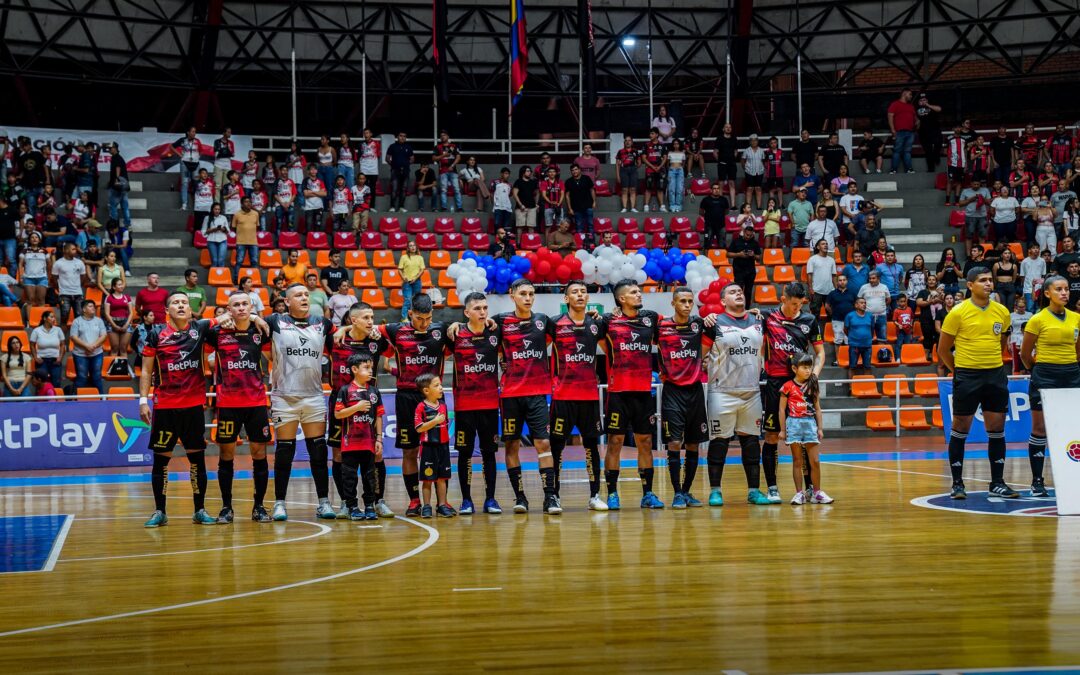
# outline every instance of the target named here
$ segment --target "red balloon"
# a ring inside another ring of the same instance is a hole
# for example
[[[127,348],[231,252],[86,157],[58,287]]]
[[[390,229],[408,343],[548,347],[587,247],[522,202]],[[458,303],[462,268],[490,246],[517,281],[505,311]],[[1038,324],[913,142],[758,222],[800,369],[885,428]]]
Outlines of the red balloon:
[[[571,256],[567,256],[566,260],[566,264],[571,267],[572,270],[576,271],[580,271],[582,267],[582,262],[579,258]]]
[[[709,304],[709,293],[708,289],[700,291],[697,297],[699,303],[704,306]]]
[[[543,246],[536,250],[537,255],[542,258],[546,258],[550,254],[550,250],[545,246]]]
[[[721,279],[717,279],[710,283],[708,289],[710,292],[714,292],[718,294],[722,288],[723,284]]]
[[[721,299],[720,293],[709,292],[707,304],[711,306],[718,306],[722,304]]]
[[[552,270],[551,264],[546,260],[542,260],[533,268],[539,280],[546,280],[550,277]]]
[[[570,281],[572,271],[568,265],[563,264],[558,266],[555,271],[556,278],[559,282],[564,284]]]

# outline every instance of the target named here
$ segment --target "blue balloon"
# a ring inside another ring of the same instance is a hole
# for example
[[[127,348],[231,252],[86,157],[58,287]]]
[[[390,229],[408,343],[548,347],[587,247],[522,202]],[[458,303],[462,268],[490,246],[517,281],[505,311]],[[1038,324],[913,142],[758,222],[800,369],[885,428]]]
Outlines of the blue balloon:
[[[660,280],[662,277],[662,271],[657,264],[651,262],[646,264],[646,265],[643,269],[648,277],[654,280]]]
[[[682,253],[680,249],[676,247],[672,247],[668,252],[668,257],[675,259],[681,259]]]
[[[671,268],[669,272],[672,282],[677,281],[685,281],[685,268],[680,265],[676,265]]]
[[[503,269],[507,268],[510,264],[503,258],[501,257],[494,261],[494,266],[498,269]]]
[[[648,257],[649,253],[650,253],[649,249],[642,247],[637,250],[636,253]]]
[[[665,257],[661,257],[656,261],[661,271],[666,272],[672,268],[672,264],[671,260]]]
[[[477,259],[478,257],[474,252],[470,250],[471,251],[467,251],[462,255],[462,259]]]
[[[681,263],[684,268],[687,264],[696,260],[696,256],[691,253],[684,253],[682,257]]]
[[[511,273],[506,267],[502,267],[496,271],[496,280],[500,285],[505,284],[509,282],[511,277]]]

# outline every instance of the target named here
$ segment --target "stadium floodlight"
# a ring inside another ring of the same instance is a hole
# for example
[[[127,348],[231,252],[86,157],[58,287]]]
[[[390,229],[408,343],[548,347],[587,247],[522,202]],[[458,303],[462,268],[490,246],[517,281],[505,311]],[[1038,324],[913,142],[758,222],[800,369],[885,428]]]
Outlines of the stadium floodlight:
[[[636,43],[636,38],[632,36],[626,36],[622,38],[621,45],[626,48],[634,47]]]

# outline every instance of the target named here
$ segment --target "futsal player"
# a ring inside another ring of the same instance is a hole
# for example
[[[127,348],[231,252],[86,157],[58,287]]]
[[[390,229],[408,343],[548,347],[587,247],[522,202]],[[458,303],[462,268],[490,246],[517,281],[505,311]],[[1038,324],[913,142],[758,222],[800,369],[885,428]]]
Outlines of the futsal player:
[[[1046,445],[1046,433],[1042,394],[1047,389],[1080,387],[1080,341],[1080,315],[1067,308],[1070,292],[1068,280],[1054,274],[1043,281],[1040,302],[1042,309],[1029,319],[1024,329],[1024,337],[1021,349],[1021,358],[1025,366],[1031,373],[1029,384],[1029,399],[1031,408],[1032,428],[1028,444],[1029,458],[1032,473],[1031,496],[1050,496],[1043,479]]]
[[[760,490],[760,465],[761,451],[759,437],[762,415],[761,391],[759,382],[763,363],[763,320],[747,311],[744,290],[739,284],[729,283],[720,290],[725,312],[715,317],[715,339],[707,357],[708,379],[708,410],[710,437],[707,460],[710,486],[709,506],[723,506],[721,487],[723,472],[731,438],[736,434],[740,445],[742,463],[748,486],[747,501],[753,505],[767,505],[771,502]]]
[[[381,454],[383,442],[383,423],[384,409],[380,393],[374,381],[374,360],[370,354],[362,352],[350,354],[346,364],[350,375],[349,382],[341,387],[334,398],[335,402],[333,417],[341,422],[340,444],[343,468],[342,473],[343,490],[349,519],[354,521],[378,519],[376,508],[376,481],[375,457]],[[359,510],[357,496],[357,482],[363,486],[364,511]]]
[[[764,415],[762,428],[765,433],[762,457],[768,491],[767,498],[770,503],[781,503],[776,477],[778,457],[780,390],[786,382],[792,379],[790,359],[794,354],[811,353],[816,357],[812,375],[819,378],[824,362],[823,338],[817,318],[803,308],[808,293],[805,284],[794,282],[783,286],[780,307],[767,314],[764,321],[765,371],[765,383],[762,388]],[[810,480],[803,482],[810,491]],[[808,460],[802,466],[809,467]]]
[[[242,427],[249,441],[253,468],[254,500],[251,519],[257,522],[271,521],[263,502],[268,484],[269,473],[266,446],[270,439],[269,419],[261,363],[261,352],[264,346],[269,346],[263,335],[251,320],[252,306],[249,296],[241,291],[229,295],[228,312],[234,326],[228,329],[221,326],[210,328],[206,342],[216,350],[215,368],[217,420],[216,440],[220,449],[218,469],[218,481],[222,498],[222,508],[218,516],[219,523],[233,523],[232,492],[236,443]]]
[[[673,289],[671,302],[674,312],[673,317],[660,319],[657,330],[657,346],[662,384],[661,401],[661,413],[663,440],[667,447],[668,470],[674,494],[672,508],[702,507],[702,502],[694,497],[691,490],[699,464],[699,446],[709,440],[705,396],[702,382],[704,378],[703,355],[713,345],[714,331],[700,316],[691,316],[694,306],[694,294],[688,287],[682,286]],[[684,445],[686,450],[685,476],[681,471],[681,449]]]
[[[188,295],[175,291],[166,298],[166,323],[156,325],[148,332],[143,352],[139,405],[141,418],[151,425],[149,447],[155,455],[151,472],[155,511],[144,524],[147,529],[167,525],[166,498],[169,460],[178,440],[183,446],[189,462],[194,508],[193,523],[205,525],[217,524],[217,520],[205,511],[205,497],[207,482],[205,455],[206,448],[204,406],[206,399],[206,385],[203,373],[203,351],[209,330],[219,322],[212,320],[193,320]],[[154,386],[155,403],[152,416],[148,404],[150,387]],[[226,317],[219,325],[231,326],[231,319]]]
[[[990,269],[978,265],[967,272],[966,279],[969,297],[952,309],[942,323],[938,346],[939,362],[953,374],[952,423],[948,448],[950,469],[953,481],[950,496],[954,499],[967,499],[963,477],[963,467],[966,439],[976,411],[981,407],[988,438],[988,456],[991,472],[990,495],[1006,498],[1017,498],[1019,494],[1005,483],[1004,476],[1006,450],[1004,426],[1009,399],[1007,372],[1002,357],[1007,338],[1006,329],[1011,319],[1009,309],[991,299],[995,284]]]
[[[464,298],[464,312],[467,322],[450,331],[455,337],[447,342],[447,349],[454,356],[453,384],[455,419],[455,444],[458,454],[458,474],[462,500],[459,513],[466,516],[475,512],[471,491],[473,446],[479,441],[485,484],[484,513],[497,514],[503,512],[495,497],[497,473],[496,452],[498,448],[499,422],[498,356],[499,330],[488,326],[488,305],[486,295],[475,291]]]
[[[596,358],[598,346],[604,335],[603,321],[587,312],[589,296],[585,283],[573,280],[564,287],[564,301],[568,310],[554,318],[551,322],[553,386],[550,416],[551,422],[551,446],[555,470],[555,491],[559,495],[562,454],[574,428],[578,429],[585,451],[585,460],[589,483],[590,497],[588,505],[590,510],[608,511],[607,503],[600,495],[601,468],[599,450],[601,423],[599,408],[599,386],[596,370]]]
[[[642,482],[643,496],[640,503],[641,508],[662,509],[664,505],[653,492],[652,432],[656,417],[652,389],[652,348],[659,318],[656,312],[642,309],[641,289],[635,281],[625,279],[615,284],[613,296],[619,312],[604,314],[606,333],[602,346],[606,356],[608,379],[607,412],[606,416],[607,450],[605,456],[605,475],[608,491],[608,508],[617,511],[621,506],[617,489],[620,470],[621,452],[626,434],[633,433],[638,455],[638,472]]]
[[[327,346],[331,356],[331,370],[330,377],[332,388],[327,408],[331,411],[328,427],[327,444],[333,454],[331,473],[342,501],[342,508],[336,513],[339,519],[348,517],[348,508],[345,502],[341,437],[343,421],[334,414],[337,394],[352,381],[352,370],[348,363],[350,356],[364,353],[372,359],[373,379],[376,374],[376,365],[380,357],[391,349],[388,340],[383,336],[373,331],[374,321],[373,309],[366,302],[353,304],[347,311],[344,324],[335,335],[332,344]],[[374,508],[379,517],[389,518],[395,515],[386,503],[382,493],[385,485],[386,468],[381,445],[374,451],[375,488],[376,500]]]

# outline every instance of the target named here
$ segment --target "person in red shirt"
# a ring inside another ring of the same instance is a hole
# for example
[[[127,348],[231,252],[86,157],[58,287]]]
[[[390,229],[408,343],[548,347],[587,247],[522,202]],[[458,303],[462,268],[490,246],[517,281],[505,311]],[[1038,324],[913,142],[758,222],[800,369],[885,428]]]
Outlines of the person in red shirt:
[[[140,317],[145,316],[147,312],[153,312],[155,325],[165,324],[167,315],[165,304],[169,294],[168,290],[159,286],[159,276],[155,273],[149,273],[146,278],[147,282],[146,287],[137,293],[135,301],[135,308]]]
[[[897,332],[896,350],[898,355],[903,345],[916,342],[913,333],[915,316],[914,318],[914,311],[909,305],[909,301],[906,295],[902,294],[896,298],[896,305],[892,315],[892,321],[896,324]]]
[[[1043,156],[1044,143],[1038,136],[1033,125],[1028,124],[1023,131],[1019,134],[1016,142],[1016,146],[1019,150],[1021,159],[1030,167],[1038,167]]]
[[[440,376],[430,373],[419,376],[416,380],[416,387],[423,397],[414,410],[414,428],[422,440],[420,467],[424,504],[421,511],[421,518],[432,518],[431,497],[434,483],[437,502],[436,514],[440,517],[453,517],[457,514],[447,501],[447,484],[451,475],[448,428],[448,410],[442,398],[442,388]]]
[[[536,174],[542,176],[539,185],[539,189],[545,216],[545,224],[548,228],[552,228],[563,219],[565,196],[564,183],[558,178],[556,166],[548,166],[545,174]]]
[[[1077,152],[1076,139],[1067,133],[1065,125],[1059,123],[1046,143],[1048,159],[1053,165],[1059,176],[1063,178],[1071,167],[1073,159]]]
[[[666,212],[666,182],[667,172],[665,167],[667,162],[667,149],[659,140],[659,131],[654,126],[649,133],[649,141],[645,146],[642,155],[642,160],[646,167],[645,186],[644,211],[649,212],[652,194],[656,196],[659,211]]]
[[[890,128],[894,140],[890,174],[895,174],[902,163],[907,173],[914,173],[911,160],[911,151],[914,140],[916,125],[916,114],[915,109],[911,102],[913,95],[911,89],[905,88],[900,92],[900,97],[889,105],[887,115]]]
[[[32,372],[32,384],[34,388],[34,395],[38,397],[47,397],[56,400],[63,400],[58,395],[54,386],[50,380],[50,376],[49,371],[43,368],[39,368]]]
[[[341,438],[343,496],[348,510],[348,518],[354,521],[379,519],[375,508],[378,476],[375,466],[375,458],[382,453],[384,416],[385,412],[380,393],[374,382],[374,360],[371,354],[358,352],[350,355],[347,360],[350,381],[339,389],[333,409],[333,417],[338,420],[343,432]],[[357,480],[363,485],[364,512],[359,510],[357,497]]]
[[[619,182],[621,187],[621,212],[626,213],[628,209],[634,213],[639,212],[636,208],[636,203],[638,180],[638,167],[641,163],[641,157],[639,151],[634,147],[632,137],[628,134],[624,139],[624,147],[617,152],[615,162],[618,167]]]
[[[835,501],[821,489],[821,476],[819,456],[819,444],[823,436],[822,415],[819,400],[819,384],[814,373],[815,357],[807,353],[798,353],[793,356],[791,369],[795,376],[786,382],[780,391],[780,435],[790,447],[793,460],[793,475],[796,491],[791,501],[791,505],[802,505],[808,501],[814,504],[828,504]],[[808,500],[804,491],[804,468],[809,468],[809,476],[814,489]]]

